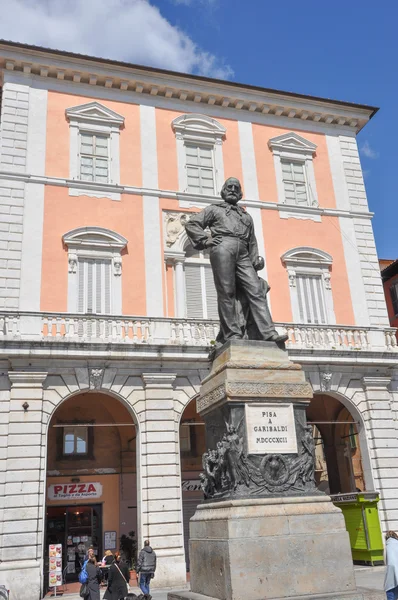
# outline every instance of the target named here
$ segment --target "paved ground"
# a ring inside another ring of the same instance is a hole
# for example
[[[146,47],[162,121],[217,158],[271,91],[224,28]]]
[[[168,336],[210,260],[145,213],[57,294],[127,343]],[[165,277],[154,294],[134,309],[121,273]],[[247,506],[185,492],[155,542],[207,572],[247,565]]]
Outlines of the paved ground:
[[[355,572],[356,582],[358,587],[362,587],[374,590],[383,590],[384,575],[385,567],[367,567],[355,566]],[[167,600],[167,594],[169,590],[153,590],[152,593],[153,600]],[[65,594],[61,597],[67,600],[81,600],[78,594]],[[141,590],[131,587],[129,591],[139,594]],[[103,597],[104,591],[102,591],[101,598]]]

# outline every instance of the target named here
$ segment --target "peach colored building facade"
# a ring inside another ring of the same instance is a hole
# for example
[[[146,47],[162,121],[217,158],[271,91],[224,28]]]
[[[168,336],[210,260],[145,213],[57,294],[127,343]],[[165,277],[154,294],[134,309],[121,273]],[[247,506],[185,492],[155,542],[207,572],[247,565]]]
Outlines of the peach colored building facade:
[[[226,176],[239,177],[245,190],[243,204],[253,217],[260,252],[266,260],[262,274],[271,284],[270,305],[278,330],[289,333],[288,354],[303,365],[319,403],[329,397],[343,405],[353,421],[361,450],[364,488],[381,492],[380,515],[383,528],[398,528],[397,474],[398,436],[394,418],[397,408],[397,349],[395,331],[389,324],[355,135],[375,113],[374,108],[151,69],[12,43],[0,43],[2,98],[0,130],[0,342],[1,346],[0,409],[3,443],[0,450],[1,545],[0,580],[12,588],[11,598],[40,598],[45,586],[46,507],[53,504],[46,496],[50,485],[96,476],[107,496],[94,500],[109,509],[109,486],[102,480],[123,474],[123,459],[105,468],[87,455],[91,428],[106,426],[94,410],[102,404],[93,400],[91,417],[79,418],[78,395],[103,394],[111,405],[124,405],[107,419],[113,428],[133,427],[135,436],[119,435],[119,453],[134,451],[135,468],[129,467],[129,485],[134,497],[128,496],[118,520],[103,519],[120,536],[130,525],[128,510],[132,507],[139,545],[149,536],[158,554],[159,566],[155,583],[160,586],[182,586],[188,559],[184,547],[187,515],[200,496],[195,492],[204,440],[194,441],[199,427],[191,403],[208,368],[207,349],[217,333],[217,308],[208,257],[189,246],[183,225],[191,214],[217,201]],[[73,455],[76,462],[50,464],[51,427],[64,428],[63,453]],[[20,582],[11,584],[14,560],[18,559]],[[75,402],[70,420],[62,416],[67,402]],[[79,446],[89,462],[79,464]],[[29,596],[22,595],[29,580]],[[119,484],[115,498],[124,494]]]

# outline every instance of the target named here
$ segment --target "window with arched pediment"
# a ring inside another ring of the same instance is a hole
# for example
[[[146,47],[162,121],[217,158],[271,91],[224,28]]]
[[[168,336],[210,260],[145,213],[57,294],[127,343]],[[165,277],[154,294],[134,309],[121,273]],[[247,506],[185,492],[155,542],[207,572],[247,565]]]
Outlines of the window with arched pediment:
[[[336,324],[331,284],[331,270],[333,259],[331,255],[321,250],[309,247],[297,247],[286,252],[282,255],[281,259],[286,268],[289,282],[293,319],[296,323],[319,325]]]
[[[121,253],[127,244],[127,240],[119,234],[108,229],[97,227],[82,227],[70,231],[63,236],[63,241],[68,250],[68,311],[87,314],[122,314],[121,276],[122,272],[122,258]]]

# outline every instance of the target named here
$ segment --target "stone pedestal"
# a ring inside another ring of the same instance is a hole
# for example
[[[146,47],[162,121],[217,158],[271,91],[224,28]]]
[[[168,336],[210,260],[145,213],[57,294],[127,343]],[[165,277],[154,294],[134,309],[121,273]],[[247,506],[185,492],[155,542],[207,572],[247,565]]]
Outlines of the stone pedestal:
[[[317,594],[355,592],[355,582],[350,547],[342,513],[327,497],[311,498],[281,498],[226,501],[200,505],[190,524],[191,590],[212,598],[242,600],[259,600],[265,598],[281,598]]]
[[[313,394],[300,366],[289,361],[287,352],[272,343],[235,340],[225,344],[215,357],[210,374],[202,383],[196,408],[205,420],[208,452],[203,457],[204,472],[201,476],[206,500],[198,508],[190,523],[191,592],[169,593],[169,600],[185,599],[254,600],[285,598],[331,598],[362,599],[365,593],[356,589],[349,539],[342,513],[327,496],[316,489],[314,478],[314,448],[311,429],[307,426],[305,410]]]

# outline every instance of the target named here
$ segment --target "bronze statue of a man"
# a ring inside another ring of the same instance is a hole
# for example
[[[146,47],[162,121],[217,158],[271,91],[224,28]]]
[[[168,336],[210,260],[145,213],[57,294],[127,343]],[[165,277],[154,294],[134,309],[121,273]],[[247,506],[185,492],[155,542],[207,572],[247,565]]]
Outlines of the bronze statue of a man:
[[[230,339],[243,338],[243,333],[237,308],[238,295],[244,293],[250,313],[251,320],[255,324],[257,333],[256,339],[280,343],[287,341],[287,336],[278,334],[273,324],[264,292],[264,284],[257,274],[262,259],[258,255],[258,249],[252,217],[237,203],[242,199],[241,183],[235,178],[228,178],[224,184],[220,194],[224,202],[206,207],[203,211],[192,216],[185,226],[187,234],[194,248],[201,250],[210,248],[210,258],[218,300],[218,309],[220,321],[220,333],[217,340],[220,345]],[[210,228],[211,238],[206,233],[205,228]]]

